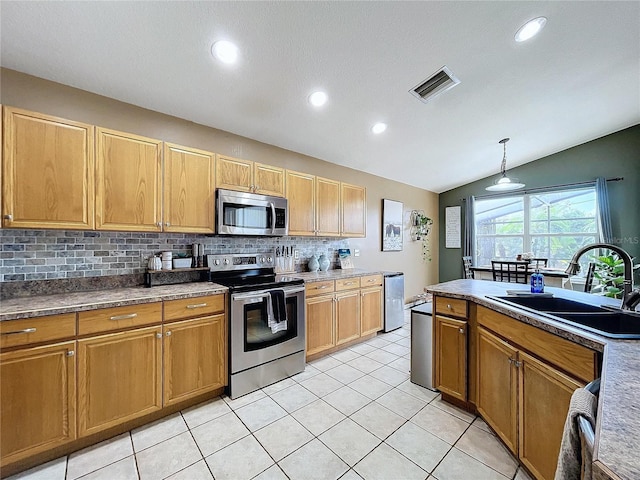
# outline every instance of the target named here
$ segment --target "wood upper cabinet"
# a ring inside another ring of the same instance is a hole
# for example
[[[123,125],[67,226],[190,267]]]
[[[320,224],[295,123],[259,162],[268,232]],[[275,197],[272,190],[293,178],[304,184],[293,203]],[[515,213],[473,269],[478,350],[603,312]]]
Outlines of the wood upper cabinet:
[[[214,216],[214,202],[215,192],[214,173],[215,157],[213,153],[168,143],[164,143],[163,230],[167,232],[200,233],[215,233]]]
[[[3,190],[3,226],[16,228],[94,229],[94,126],[9,107],[4,107]]]
[[[225,386],[227,382],[226,360],[227,344],[225,314],[197,318],[169,324],[163,326],[164,342],[163,350],[164,390],[164,405],[167,406],[216,389]]]
[[[340,234],[345,237],[366,237],[366,189],[363,187],[341,183],[341,223]]]
[[[157,232],[161,231],[161,186],[162,156],[161,141],[121,132],[97,128],[96,181],[96,229],[101,230],[142,231]]]
[[[155,411],[162,409],[162,326],[154,326],[78,340],[78,411],[79,435],[84,436],[92,434]]]
[[[340,236],[341,227],[340,220],[340,182],[320,177],[316,177],[316,234],[320,236]]]
[[[564,425],[572,394],[575,390],[585,385],[567,376],[551,366],[523,352],[519,352],[519,397],[518,401],[519,415],[519,456],[524,465],[532,472],[537,479],[546,480],[554,480]]]
[[[284,169],[255,162],[219,155],[218,154],[216,164],[216,187],[230,190],[257,193],[268,195],[280,196],[284,196],[285,192],[284,180],[285,176]]]
[[[76,438],[76,381],[75,342],[71,341],[40,347],[23,349],[0,354],[0,430],[2,434],[0,465],[5,465],[53,448],[68,442]]]
[[[283,197],[285,196],[285,174],[284,169],[277,167],[263,164],[255,162],[254,165],[253,175],[254,193]]]
[[[379,331],[383,328],[383,317],[382,313],[383,305],[383,300],[382,287],[378,286],[379,287],[363,288],[361,291],[361,323],[360,332],[361,336],[367,335]]]
[[[311,236],[315,235],[316,209],[316,176],[294,171],[286,170],[286,197],[288,201],[289,221],[289,235],[302,236]]]
[[[467,400],[467,321],[436,315],[434,323],[435,337],[435,371],[436,387],[443,392],[463,401]]]
[[[516,365],[517,357],[517,350],[506,342],[481,327],[478,330],[477,359],[477,408],[483,418],[494,430],[512,452],[517,455],[517,369]]]
[[[334,328],[335,308],[334,296],[320,296],[306,299],[306,338],[307,348],[306,355],[309,356],[326,350],[334,346]]]
[[[335,345],[339,345],[346,342],[356,339],[360,337],[360,289],[346,291],[336,294],[336,332]]]

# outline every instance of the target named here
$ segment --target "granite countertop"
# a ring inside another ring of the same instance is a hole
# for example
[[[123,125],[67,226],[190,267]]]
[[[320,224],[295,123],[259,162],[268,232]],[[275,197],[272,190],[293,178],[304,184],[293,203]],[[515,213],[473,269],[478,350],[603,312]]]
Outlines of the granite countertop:
[[[595,448],[593,457],[594,465],[594,478],[603,479],[613,478],[608,471],[621,479],[640,479],[640,463],[636,460],[640,445],[640,340],[619,340],[602,337],[551,319],[486,298],[489,295],[505,295],[507,289],[521,289],[527,286],[480,280],[455,280],[453,281],[426,287],[425,291],[438,295],[469,300],[591,348],[603,352],[603,362],[598,407]],[[615,306],[621,305],[619,300],[556,288],[549,287],[544,290],[557,296],[595,305],[609,304]]]
[[[288,274],[289,276],[303,279],[307,283],[316,281],[331,280],[337,280],[345,278],[351,278],[369,275],[382,274],[385,272],[378,270],[371,270],[359,269],[353,268],[355,269],[336,269],[323,272],[320,271],[316,272],[301,272]]]
[[[227,292],[227,287],[208,282],[190,283],[159,286],[150,288],[140,287],[134,287],[70,293],[66,294],[42,295],[3,300],[0,306],[0,321],[28,318],[113,307],[196,297]]]

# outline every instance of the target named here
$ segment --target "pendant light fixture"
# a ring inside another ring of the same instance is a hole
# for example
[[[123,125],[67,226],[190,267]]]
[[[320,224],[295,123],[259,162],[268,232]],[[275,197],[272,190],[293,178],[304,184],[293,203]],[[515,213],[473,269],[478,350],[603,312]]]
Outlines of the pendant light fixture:
[[[503,145],[503,157],[501,165],[501,176],[494,184],[487,187],[486,188],[487,191],[495,191],[502,192],[516,190],[520,189],[525,187],[525,184],[521,183],[516,179],[511,179],[506,176],[506,144],[511,138],[504,138],[498,142]]]

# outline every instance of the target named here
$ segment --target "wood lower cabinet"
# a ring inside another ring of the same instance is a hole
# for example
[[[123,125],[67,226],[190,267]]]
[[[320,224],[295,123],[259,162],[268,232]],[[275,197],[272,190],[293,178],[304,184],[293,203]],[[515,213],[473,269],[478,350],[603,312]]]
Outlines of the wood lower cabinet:
[[[225,386],[227,382],[226,359],[227,346],[226,323],[224,314],[221,314],[163,325],[164,343],[163,347],[164,407]]]
[[[75,340],[41,347],[28,348],[0,354],[0,429],[3,438],[0,443],[1,465],[5,465],[64,444],[76,438],[76,381]]]
[[[383,298],[382,287],[362,288],[360,295],[361,306],[360,309],[361,314],[360,325],[360,332],[361,336],[370,335],[383,329]],[[382,278],[380,275],[380,282]]]
[[[162,156],[161,141],[127,133],[98,128],[96,128],[96,229],[101,230],[142,231],[157,232],[161,231],[162,220],[161,215]]]
[[[94,225],[94,126],[29,111],[4,106],[3,193],[3,226],[15,228],[92,229]]]
[[[164,177],[163,200],[163,231],[168,232],[199,233],[215,233],[214,217],[215,199],[215,190],[214,173],[215,157],[213,153],[173,144],[164,143]]]
[[[360,289],[338,293],[335,295],[336,307],[336,316],[335,320],[336,326],[336,331],[335,346],[339,345],[360,337]]]
[[[550,480],[554,479],[563,431],[564,424],[573,392],[585,385],[569,377],[553,367],[523,352],[519,352],[519,400],[518,404],[519,414],[519,457],[523,464],[539,479]]]
[[[494,430],[510,450],[517,454],[517,428],[518,423],[517,408],[517,395],[518,373],[516,365],[517,355],[517,350],[509,344],[483,328],[478,328],[477,356],[477,408],[482,417]]]
[[[434,323],[436,352],[435,373],[436,386],[440,391],[463,401],[467,401],[467,321],[450,318],[436,315]]]
[[[334,346],[334,329],[335,307],[334,295],[309,298],[306,299],[306,328],[307,356],[322,352]]]
[[[162,327],[158,326],[143,328],[78,340],[78,419],[80,436],[92,434],[155,411],[162,409]]]

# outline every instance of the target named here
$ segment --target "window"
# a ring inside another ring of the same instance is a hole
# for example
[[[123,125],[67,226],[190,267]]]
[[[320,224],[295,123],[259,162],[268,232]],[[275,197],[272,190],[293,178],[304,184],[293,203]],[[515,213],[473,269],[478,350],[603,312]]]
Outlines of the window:
[[[584,188],[476,199],[474,204],[475,218],[475,249],[476,265],[490,265],[492,259],[515,259],[518,254],[531,252],[533,258],[549,258],[549,268],[565,268],[577,249],[587,244],[597,242],[600,237],[597,215],[597,205],[595,187]],[[589,261],[587,255],[580,263]]]

